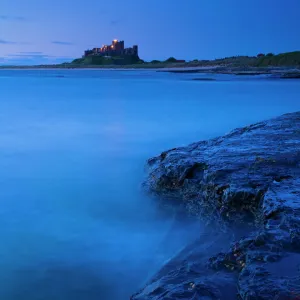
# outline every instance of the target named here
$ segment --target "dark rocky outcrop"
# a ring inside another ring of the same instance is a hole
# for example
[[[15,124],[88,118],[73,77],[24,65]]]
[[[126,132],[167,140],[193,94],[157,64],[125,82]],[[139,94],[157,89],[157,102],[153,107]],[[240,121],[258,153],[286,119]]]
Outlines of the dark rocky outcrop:
[[[234,75],[241,76],[254,76],[263,75],[270,74],[270,72],[262,71],[257,72],[253,71],[247,71],[243,72],[239,72],[233,73]]]
[[[280,78],[283,79],[300,79],[300,71],[298,70],[295,71],[291,72],[293,71],[287,72],[282,74]]]
[[[214,78],[208,78],[205,77],[201,78],[194,78],[191,80],[198,81],[216,81],[216,79]]]
[[[145,186],[150,193],[170,201],[176,205],[184,206],[189,213],[212,223],[219,229],[212,235],[215,247],[208,251],[203,251],[204,244],[200,240],[186,249],[163,268],[146,287],[133,296],[132,299],[285,299],[300,299],[300,111],[235,130],[225,136],[206,141],[197,142],[186,147],[177,148],[164,152],[159,156],[148,160],[149,174]],[[239,227],[245,223],[251,224],[242,237],[227,238],[222,249],[220,241],[226,234],[220,233],[222,228]]]

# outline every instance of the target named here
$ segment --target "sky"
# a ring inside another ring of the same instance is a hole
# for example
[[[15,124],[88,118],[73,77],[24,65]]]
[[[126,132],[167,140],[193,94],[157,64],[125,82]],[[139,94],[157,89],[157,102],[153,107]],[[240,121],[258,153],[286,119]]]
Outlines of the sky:
[[[0,65],[7,64],[28,64],[51,63],[69,61],[82,56],[84,50],[95,47],[100,47],[104,44],[110,44],[113,39],[124,40],[127,47],[138,44],[140,57],[148,61],[154,59],[165,59],[171,56],[181,59],[211,59],[237,55],[253,55],[270,52],[277,53],[300,50],[299,20],[300,16],[300,0],[125,0],[25,0],[0,0]]]

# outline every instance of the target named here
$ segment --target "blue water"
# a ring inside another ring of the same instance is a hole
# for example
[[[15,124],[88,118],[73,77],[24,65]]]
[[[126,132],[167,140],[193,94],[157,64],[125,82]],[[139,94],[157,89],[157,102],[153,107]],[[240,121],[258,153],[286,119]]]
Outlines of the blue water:
[[[0,70],[0,247],[0,299],[9,300],[127,299],[169,258],[177,253],[183,246],[200,233],[202,227],[192,222],[175,223],[172,213],[166,215],[160,211],[152,200],[142,193],[140,185],[144,177],[144,167],[146,159],[169,148],[224,134],[234,128],[292,111],[300,110],[300,81],[282,81],[247,78],[240,80],[226,76],[215,76],[219,81],[210,82],[189,80],[196,74],[172,74],[147,71],[46,70]]]

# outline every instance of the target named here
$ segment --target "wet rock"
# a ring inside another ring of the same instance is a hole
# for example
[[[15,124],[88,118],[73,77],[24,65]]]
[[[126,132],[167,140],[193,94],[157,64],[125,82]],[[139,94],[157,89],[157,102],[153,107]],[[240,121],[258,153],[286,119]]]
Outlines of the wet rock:
[[[235,273],[221,270],[217,273],[206,265],[206,263],[211,253],[222,250],[225,243],[228,239],[232,239],[231,235],[216,232],[208,237],[202,236],[200,240],[190,245],[163,267],[153,278],[148,284],[131,298],[136,300],[153,299],[212,299],[219,299],[223,296],[230,300],[236,299],[237,289],[236,284],[237,276]]]
[[[214,78],[210,78],[202,77],[204,78],[199,77],[201,78],[194,78],[191,80],[198,81],[216,81],[216,79]]]
[[[185,207],[187,212],[223,228],[229,228],[234,224],[251,223],[257,225],[249,229],[245,237],[228,244],[227,249],[217,252],[211,252],[202,264],[200,273],[174,273],[169,284],[170,273],[187,262],[195,266],[199,263],[200,252],[192,258],[188,256],[177,258],[176,263],[172,265],[171,271],[159,273],[155,281],[159,296],[150,296],[153,289],[148,285],[131,299],[229,299],[225,289],[220,288],[227,281],[238,286],[239,297],[245,299],[300,299],[300,111],[235,130],[225,136],[192,144],[186,147],[175,148],[149,160],[149,175],[144,187],[151,193],[160,198],[170,200]],[[274,265],[281,269],[283,260],[292,262],[292,257],[299,265],[298,269],[290,265],[290,272],[274,272]],[[191,281],[198,289],[187,290],[183,287]]]
[[[298,70],[296,71],[283,73],[280,77],[282,79],[300,79],[300,70]]]
[[[244,72],[239,72],[233,73],[234,75],[241,76],[255,76],[268,74],[271,72],[261,71],[246,71]]]

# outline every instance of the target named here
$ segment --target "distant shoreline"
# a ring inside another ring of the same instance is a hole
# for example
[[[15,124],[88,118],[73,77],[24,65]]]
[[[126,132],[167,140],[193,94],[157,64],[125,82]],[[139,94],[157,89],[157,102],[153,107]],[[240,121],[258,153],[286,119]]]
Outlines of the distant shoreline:
[[[300,51],[294,52],[289,52],[276,55],[270,53],[266,55],[260,53],[257,57],[241,56],[237,56],[211,60],[195,60],[187,62],[183,61],[179,61],[174,58],[170,58],[165,61],[157,61],[145,62],[141,60],[133,64],[120,64],[119,60],[114,64],[110,64],[110,60],[106,61],[102,59],[98,60],[96,55],[94,60],[80,59],[76,59],[71,63],[66,63],[49,65],[23,66],[0,66],[0,71],[3,70],[89,70],[124,71],[151,70],[159,72],[184,73],[201,73],[243,75],[269,75],[277,78],[290,79],[300,79]],[[94,62],[93,65],[89,63]]]
[[[26,66],[0,66],[0,70],[34,70],[38,71],[47,70],[72,71],[72,70],[117,71],[149,71],[173,73],[184,74],[217,74],[238,75],[242,76],[243,75],[253,76],[258,75],[268,75],[274,78],[289,79],[300,79],[300,66],[288,67],[248,67],[250,66],[243,67],[221,66],[194,66],[194,67],[187,65],[183,66],[173,65],[175,64],[158,67],[152,67],[142,68],[140,65],[137,69],[134,65],[129,65],[121,67],[111,66],[85,66],[67,67],[60,65]]]
[[[88,58],[76,59],[69,63],[46,65],[34,65],[19,66],[15,65],[5,66],[0,66],[0,70],[3,69],[86,69],[109,70],[176,70],[174,69],[183,70],[204,70],[214,72],[263,72],[267,73],[276,70],[282,70],[300,69],[300,51],[295,51],[293,52],[288,52],[275,55],[271,53],[258,55],[253,57],[247,56],[236,56],[210,60],[179,61],[172,57],[165,61],[160,61],[156,60],[149,62],[147,62],[140,60],[134,63],[126,63],[126,61],[118,60],[113,64],[111,64],[111,60],[98,59],[98,56],[90,56],[95,59],[86,59]]]
[[[122,66],[110,65],[100,66],[102,65],[66,65],[68,66],[60,65],[35,65],[13,66],[0,66],[0,70],[20,70],[24,69],[33,70],[47,70],[51,69],[55,70],[59,69],[60,70],[108,70],[124,71],[147,70],[168,71],[172,71],[177,72],[183,71],[189,72],[198,71],[219,72],[229,70],[235,71],[256,72],[270,72],[278,70],[280,71],[285,70],[300,70],[300,65],[290,66],[270,66],[264,67],[242,66],[218,65],[205,66],[201,66],[193,65],[188,63],[184,64],[178,64],[154,65],[149,64],[141,65],[126,65]]]
[[[87,69],[110,70],[151,70],[174,69],[212,69],[216,66],[194,66],[187,64],[189,63],[184,64],[180,63],[181,64],[156,64],[146,63],[148,64],[120,65],[74,65],[70,64],[62,65],[64,64],[56,65],[28,65],[20,66],[16,65],[10,66],[0,66],[0,70],[3,69],[65,69],[63,70],[72,69]]]

